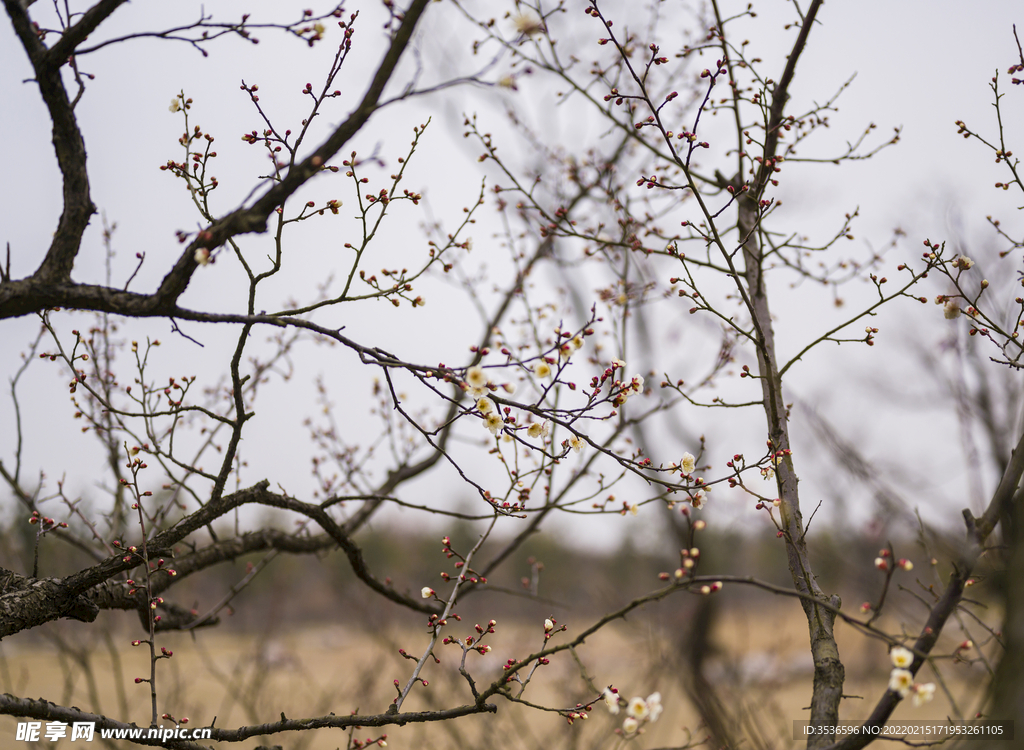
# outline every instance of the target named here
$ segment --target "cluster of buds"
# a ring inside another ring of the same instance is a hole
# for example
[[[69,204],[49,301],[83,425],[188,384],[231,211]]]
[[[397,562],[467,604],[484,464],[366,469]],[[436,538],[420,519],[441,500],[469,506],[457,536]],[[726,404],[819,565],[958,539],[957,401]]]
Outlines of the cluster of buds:
[[[387,743],[386,741],[387,735],[385,734],[376,739],[368,738],[364,740],[361,740],[357,738],[351,740],[351,746],[355,748],[367,748],[375,745],[379,747],[387,747]]]
[[[548,617],[544,621],[543,625],[545,642],[549,640],[554,635],[567,630],[567,626],[565,625],[558,626],[557,620],[552,617]],[[547,663],[547,660],[541,660],[541,663]]]
[[[874,559],[874,566],[881,571],[890,571],[890,558],[893,556],[889,549],[883,549],[879,551],[879,556]],[[895,567],[909,572],[914,569],[913,563],[904,557],[895,562]]]
[[[572,725],[576,719],[585,720],[589,718],[587,711],[591,710],[589,706],[585,707],[578,703],[577,709],[585,708],[587,710],[577,710],[566,712],[564,714],[568,724]]]
[[[559,347],[559,355],[561,359],[568,360],[572,354],[584,347],[584,336],[593,333],[592,329],[581,334],[573,335],[568,332],[561,332],[560,335],[565,340]]]
[[[51,518],[43,516],[37,511],[33,511],[29,519],[30,525],[40,525],[41,531],[43,533],[50,531],[55,528],[68,528],[67,522],[57,522]]]
[[[464,638],[459,638],[451,636],[447,636],[441,641],[445,645],[455,644],[460,646],[464,653],[473,650],[482,655],[484,655],[492,651],[492,647],[482,642],[486,635],[495,633],[496,620],[491,619],[486,626],[475,624],[474,628],[477,634],[476,636],[468,636]],[[413,658],[404,653],[401,649],[399,653],[407,658]]]

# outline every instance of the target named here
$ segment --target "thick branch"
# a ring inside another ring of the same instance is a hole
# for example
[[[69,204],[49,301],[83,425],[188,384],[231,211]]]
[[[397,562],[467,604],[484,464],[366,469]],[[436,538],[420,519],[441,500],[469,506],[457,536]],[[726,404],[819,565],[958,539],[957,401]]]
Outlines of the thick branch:
[[[378,714],[374,715],[331,715],[305,719],[286,719],[260,725],[244,726],[233,730],[212,728],[211,742],[238,742],[254,737],[276,734],[282,732],[329,728],[402,726],[407,724],[449,720],[468,715],[497,712],[494,704],[478,703],[435,711]],[[94,722],[100,729],[136,729],[137,725],[120,722],[75,708],[60,706],[47,701],[18,698],[8,694],[0,695],[0,714],[51,721],[76,722]],[[132,740],[136,744],[164,747],[176,750],[208,750],[208,746],[185,740],[164,740],[140,738]]]
[[[926,656],[934,647],[948,619],[956,610],[963,596],[963,591],[982,552],[985,542],[993,530],[1002,508],[1011,501],[1024,473],[1024,434],[1022,434],[999,484],[982,518],[975,520],[969,511],[964,510],[967,532],[962,551],[955,563],[950,579],[938,600],[932,609],[926,622],[913,646],[915,657],[910,670],[915,676],[923,664]],[[900,694],[888,689],[875,707],[864,726],[874,727],[884,725],[901,700]],[[862,734],[850,736],[829,746],[825,750],[859,750],[869,743],[873,735]]]
[[[33,32],[29,18],[17,0],[3,0],[34,67],[42,94],[54,123],[54,142],[64,180],[65,209],[47,257],[32,278],[0,283],[0,318],[15,317],[57,306],[142,317],[170,316],[196,268],[195,251],[201,248],[216,248],[238,234],[265,231],[270,214],[316,174],[366,123],[379,106],[379,102],[429,0],[413,0],[360,104],[320,147],[248,207],[238,209],[207,227],[179,258],[153,295],[139,295],[102,287],[78,285],[70,281],[70,274],[88,219],[95,210],[91,201],[85,164],[85,148],[58,70]],[[113,4],[116,0],[105,0],[92,10]],[[103,20],[98,14],[93,20]]]
[[[93,621],[100,609],[94,597],[106,607],[130,608],[133,600],[125,593],[97,589],[120,573],[137,567],[142,559],[128,551],[61,579],[29,579],[10,573],[2,585],[3,593],[0,597],[0,638],[64,617]],[[437,608],[422,600],[406,596],[379,581],[370,573],[360,549],[322,507],[267,491],[269,483],[265,480],[252,487],[230,494],[209,503],[185,518],[175,526],[156,535],[146,543],[151,550],[169,550],[193,532],[206,526],[237,507],[249,504],[265,505],[299,513],[315,521],[345,553],[356,576],[369,587],[389,600],[418,612],[434,614]],[[228,559],[233,552],[241,553],[242,547],[232,548],[225,544],[203,557],[203,552],[184,558],[184,570],[189,571]],[[158,586],[169,586],[160,576]],[[288,546],[279,538],[274,545]],[[310,546],[319,547],[322,542],[316,541]],[[304,546],[302,552],[312,551]]]

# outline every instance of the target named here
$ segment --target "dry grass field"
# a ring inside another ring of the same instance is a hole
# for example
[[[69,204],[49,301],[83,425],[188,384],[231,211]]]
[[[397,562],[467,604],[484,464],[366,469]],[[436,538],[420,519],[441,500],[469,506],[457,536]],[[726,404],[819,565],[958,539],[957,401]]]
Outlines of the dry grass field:
[[[326,624],[250,635],[221,630],[160,636],[159,644],[174,651],[174,658],[159,662],[160,709],[190,718],[190,725],[240,726],[277,719],[282,710],[290,718],[357,711],[364,714],[384,712],[394,695],[393,679],[407,680],[412,663],[398,655],[399,647],[418,655],[428,642],[422,630],[379,621],[362,628]],[[718,615],[705,669],[746,748],[793,748],[792,721],[805,717],[811,677],[806,630],[799,608],[785,601],[758,608],[728,606]],[[705,739],[698,716],[685,691],[682,633],[686,626],[654,607],[604,629],[578,650],[579,665],[565,652],[538,671],[523,697],[531,702],[567,708],[589,697],[580,667],[600,686],[612,683],[627,697],[660,691],[665,713],[632,745],[639,748],[679,747]],[[127,618],[120,628],[98,635],[95,628],[66,622],[30,645],[0,645],[0,681],[5,692],[49,699],[148,724],[148,690],[133,681],[147,672],[146,652],[129,644],[136,635]],[[615,747],[618,722],[599,701],[588,719],[569,726],[562,717],[498,700],[498,714],[386,729],[389,748],[539,748]],[[863,718],[886,685],[889,667],[885,645],[839,626],[840,649],[847,667],[845,719]],[[470,702],[469,690],[457,671],[459,651],[453,647],[437,647],[441,665],[429,664],[423,675],[431,684],[414,690],[403,710],[427,710]],[[542,626],[499,622],[487,656],[472,654],[469,663],[478,684],[494,678],[505,659],[537,650],[543,641]],[[984,670],[980,665],[947,665],[941,674],[959,710],[969,716],[980,707]],[[291,750],[331,750],[348,746],[351,738],[337,729],[248,740],[239,746],[280,745]],[[955,713],[941,685],[935,701],[921,708],[901,704],[897,718],[941,720]],[[15,747],[15,720],[0,716],[0,748]],[[471,635],[473,622],[463,621],[450,634]],[[64,740],[39,746],[71,748],[88,744]],[[354,738],[378,738],[377,731],[359,730]],[[568,623],[571,633],[588,623]]]

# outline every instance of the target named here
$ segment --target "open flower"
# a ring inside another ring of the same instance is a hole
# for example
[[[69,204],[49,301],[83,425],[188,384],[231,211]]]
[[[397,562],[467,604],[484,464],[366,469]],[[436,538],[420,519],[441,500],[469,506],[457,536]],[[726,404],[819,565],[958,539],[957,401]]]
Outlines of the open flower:
[[[609,710],[613,715],[617,715],[620,711],[619,702],[619,698],[617,694],[612,692],[610,688],[605,688],[602,695],[603,699]]]
[[[642,720],[648,717],[649,713],[647,702],[642,697],[634,697],[629,702],[627,710],[628,715],[638,720]]]
[[[911,665],[914,657],[911,651],[903,647],[897,646],[892,649],[890,653],[890,657],[893,665],[898,668],[905,669]]]
[[[679,465],[681,471],[685,474],[691,474],[695,469],[695,457],[688,452],[684,453]]]
[[[530,424],[527,431],[528,435],[532,438],[539,438],[547,436],[551,431],[551,423],[548,419],[542,422]]]
[[[550,376],[552,372],[550,365],[546,362],[540,361],[533,369],[534,374],[541,378],[545,378]]]
[[[909,670],[897,668],[892,670],[888,687],[891,690],[898,693],[903,698],[907,697],[913,685],[913,675]]]
[[[639,726],[639,722],[634,717],[627,717],[623,722],[622,729],[624,734],[629,735],[635,734]]]
[[[482,397],[477,401],[476,406],[480,413],[486,415],[495,411],[496,407],[495,403],[490,398]]]
[[[660,692],[656,692],[648,696],[646,702],[649,713],[649,720],[652,722],[656,721],[659,717],[662,711],[661,698]]]
[[[487,385],[487,376],[484,370],[481,366],[477,365],[469,368],[466,373],[466,383],[472,388],[485,388]]]
[[[575,453],[580,453],[582,449],[583,445],[583,441],[576,435],[572,435],[568,440],[569,445]]]
[[[524,36],[532,36],[543,32],[545,28],[542,20],[536,12],[529,8],[525,8],[520,12],[516,14],[511,18],[515,29],[518,34]]]
[[[924,684],[915,684],[912,689],[913,693],[912,701],[915,707],[919,707],[925,703],[929,702],[933,699],[936,688],[935,683],[928,683]]]
[[[504,422],[501,416],[493,411],[485,415],[484,426],[490,431],[492,435],[497,435],[503,426]]]

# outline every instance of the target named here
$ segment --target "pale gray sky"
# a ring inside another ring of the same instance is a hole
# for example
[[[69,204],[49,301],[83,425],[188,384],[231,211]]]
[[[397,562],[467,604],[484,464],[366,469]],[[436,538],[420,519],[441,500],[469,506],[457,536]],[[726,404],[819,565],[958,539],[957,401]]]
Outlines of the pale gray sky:
[[[1020,132],[1024,99],[1003,74],[1017,56],[1011,25],[1024,18],[1016,1],[984,2],[971,7],[949,1],[870,0],[856,3],[826,3],[799,68],[793,94],[796,107],[826,100],[855,72],[857,76],[830,116],[831,129],[803,154],[832,155],[874,121],[880,141],[897,126],[903,127],[902,143],[865,162],[807,169],[781,189],[786,226],[821,236],[832,231],[843,213],[861,208],[850,249],[882,248],[897,226],[907,231],[906,252],[915,254],[924,235],[938,241],[950,236],[947,218],[955,208],[967,238],[987,237],[983,216],[994,213],[1019,230],[1018,197],[991,188],[1004,175],[978,144],[958,137],[954,121],[962,118],[981,133],[996,133],[989,78],[1000,70],[1008,135]],[[263,165],[239,136],[261,126],[238,83],[259,83],[262,103],[280,118],[297,110],[306,79],[317,85],[334,52],[337,32],[314,48],[264,32],[258,48],[229,38],[213,44],[206,59],[182,43],[129,42],[81,59],[82,70],[95,74],[77,111],[90,155],[93,199],[110,222],[117,222],[115,279],[127,279],[139,250],[148,258],[132,288],[151,289],[180,250],[173,232],[198,226],[181,184],[157,168],[169,158],[180,159],[181,116],[167,112],[171,99],[181,89],[196,102],[191,119],[217,138],[218,211],[227,212],[247,195]],[[867,455],[930,476],[924,469],[945,468],[921,494],[961,498],[977,476],[965,465],[955,438],[936,449],[935,436],[951,434],[950,416],[894,413],[863,380],[865,373],[907,373],[905,330],[919,325],[924,342],[942,336],[934,306],[911,311],[909,301],[873,323],[883,329],[874,352],[853,346],[821,350],[793,372],[792,391],[843,423],[845,435],[861,444]],[[425,192],[433,215],[450,229],[476,197],[482,176],[502,181],[475,160],[480,148],[461,139],[459,112],[478,112],[484,129],[508,134],[501,105],[509,104],[535,125],[548,124],[562,141],[599,134],[599,125],[572,120],[590,115],[551,107],[551,85],[538,76],[522,80],[516,92],[475,87],[407,102],[378,114],[354,145],[364,156],[379,148],[390,170],[408,147],[413,126],[434,118],[403,184]],[[0,113],[7,177],[0,188],[5,243],[10,243],[14,276],[30,273],[40,259],[60,212],[60,186],[46,117],[22,53],[7,24],[0,24]],[[298,494],[310,490],[309,459],[302,419],[312,408],[312,378],[319,373],[333,386],[338,422],[370,430],[364,411],[370,385],[350,356],[303,343],[295,353],[296,380],[274,385],[245,444],[251,482],[265,476]],[[25,422],[24,474],[46,471],[51,485],[64,470],[75,492],[90,493],[98,454],[90,438],[81,436],[61,386],[68,376],[54,365],[36,362],[20,391]],[[422,286],[429,305],[413,321],[382,303],[339,321],[354,339],[388,347],[407,359],[462,364],[479,327],[465,322],[465,300],[440,283]],[[302,226],[294,245],[297,263],[275,288],[280,299],[310,297],[346,241],[346,219],[330,217]],[[125,324],[126,336],[157,336],[167,344],[155,367],[176,377],[192,372],[211,378],[222,371],[232,333],[192,325],[187,331],[207,344],[203,350],[174,336],[165,323]],[[834,316],[828,292],[780,287],[775,303],[780,349],[791,354]],[[343,119],[380,55],[379,2],[355,2],[346,11],[361,9],[355,48],[338,87],[346,94],[323,114],[324,125]],[[752,53],[766,59],[765,74],[776,75],[795,32],[783,29],[789,2],[754,2],[759,18],[749,22]],[[417,225],[428,215],[400,205],[382,232],[380,265],[401,266],[425,246]],[[181,23],[183,4],[136,2],[124,7],[98,38]],[[436,42],[467,45],[446,3],[430,8],[419,42],[427,82],[438,75]],[[225,260],[197,274],[183,303],[199,308],[227,308],[239,300],[226,297],[238,272]],[[738,442],[758,450],[761,419],[697,412],[684,425],[692,436],[745,432]],[[12,354],[33,337],[35,318],[0,321],[6,355],[0,365],[5,382],[20,363]],[[104,270],[99,217],[95,217],[76,265],[76,279],[101,281]],[[492,240],[494,210],[487,205],[474,235],[475,260],[499,272],[508,265]],[[213,11],[223,20],[248,11],[256,18],[280,18],[279,2],[218,2]],[[836,473],[821,463],[797,465],[808,487],[824,492]],[[424,483],[426,493],[470,496],[448,473]],[[721,518],[742,525],[749,501],[729,500],[723,491]],[[442,62],[469,73],[481,64],[448,45]],[[336,177],[337,196],[322,181],[308,191],[315,200],[351,197],[348,185]],[[563,22],[586,34],[590,23],[574,0]],[[89,325],[84,315],[54,318],[64,331]],[[0,396],[0,425],[13,423],[10,397]],[[11,461],[12,433],[0,434],[0,456]],[[854,285],[843,315],[865,296]],[[682,445],[655,460],[677,461]],[[828,312],[805,313],[819,300]],[[495,79],[508,64],[505,59],[490,74]]]

